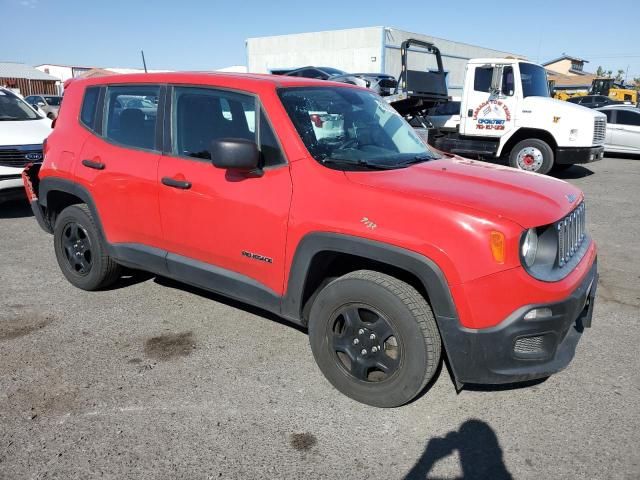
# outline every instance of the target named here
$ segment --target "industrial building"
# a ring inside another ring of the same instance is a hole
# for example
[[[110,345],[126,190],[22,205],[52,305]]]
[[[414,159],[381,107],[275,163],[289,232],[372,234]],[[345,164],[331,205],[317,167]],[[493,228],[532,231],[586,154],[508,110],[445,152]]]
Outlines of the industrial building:
[[[386,73],[398,77],[401,69],[400,45],[405,39],[413,38],[435,44],[441,51],[444,67],[448,73],[447,78],[449,94],[453,96],[461,96],[466,63],[470,58],[489,57],[524,57],[514,53],[496,50],[387,27],[378,26],[352,29],[251,38],[246,41],[247,61],[248,71],[255,73],[270,73],[274,71],[292,69],[310,65],[332,67],[354,73]],[[417,49],[409,55],[409,69],[426,69],[436,67],[432,55],[426,55]]]
[[[23,96],[38,94],[54,95],[58,93],[56,86],[58,79],[25,64],[13,62],[0,62],[0,86],[6,87]]]

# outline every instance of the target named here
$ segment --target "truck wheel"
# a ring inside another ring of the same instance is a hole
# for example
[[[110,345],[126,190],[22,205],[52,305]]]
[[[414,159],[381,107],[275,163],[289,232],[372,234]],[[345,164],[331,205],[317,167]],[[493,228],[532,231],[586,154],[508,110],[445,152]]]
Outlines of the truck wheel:
[[[311,307],[309,323],[309,338],[313,354],[320,369],[334,387],[344,394],[360,402],[379,407],[396,407],[411,401],[421,392],[433,376],[439,364],[441,355],[441,339],[430,307],[418,291],[408,284],[388,275],[373,271],[361,270],[347,274],[332,281],[318,294]]]
[[[516,144],[511,151],[509,159],[509,163],[511,167],[542,174],[548,173],[554,165],[554,153],[551,147],[545,141],[538,139],[526,139]]]
[[[57,217],[54,230],[54,248],[57,260],[62,272],[70,283],[81,289],[90,291],[108,287],[120,277],[121,267],[106,254],[106,250],[88,207],[84,204],[68,206]]]

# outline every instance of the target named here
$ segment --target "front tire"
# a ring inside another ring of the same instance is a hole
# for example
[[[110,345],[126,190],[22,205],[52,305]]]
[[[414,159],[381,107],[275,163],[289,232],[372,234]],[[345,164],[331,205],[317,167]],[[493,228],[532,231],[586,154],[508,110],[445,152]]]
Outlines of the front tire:
[[[317,295],[310,310],[309,329],[309,339],[314,356],[319,367],[328,380],[342,393],[360,402],[377,407],[396,407],[407,403],[417,397],[436,372],[441,356],[441,339],[430,307],[422,295],[410,285],[391,276],[373,271],[361,270],[349,273],[331,282]]]
[[[509,163],[511,167],[542,174],[546,174],[550,171],[554,164],[554,153],[552,148],[542,140],[533,138],[521,141],[516,144],[511,151],[509,157]]]
[[[120,277],[121,267],[107,255],[105,246],[89,209],[86,204],[68,206],[57,217],[54,230],[54,248],[57,260],[62,272],[70,283],[83,290],[91,291],[105,288],[112,284]]]

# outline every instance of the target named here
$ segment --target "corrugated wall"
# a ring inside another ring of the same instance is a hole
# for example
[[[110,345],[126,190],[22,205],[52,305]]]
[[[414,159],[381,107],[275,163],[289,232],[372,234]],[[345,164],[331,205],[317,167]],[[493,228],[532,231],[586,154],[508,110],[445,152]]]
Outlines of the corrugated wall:
[[[37,94],[56,95],[59,93],[58,92],[55,81],[32,80],[21,78],[4,78],[0,77],[0,86],[5,86],[13,89],[18,88],[21,95],[25,97],[31,95]]]

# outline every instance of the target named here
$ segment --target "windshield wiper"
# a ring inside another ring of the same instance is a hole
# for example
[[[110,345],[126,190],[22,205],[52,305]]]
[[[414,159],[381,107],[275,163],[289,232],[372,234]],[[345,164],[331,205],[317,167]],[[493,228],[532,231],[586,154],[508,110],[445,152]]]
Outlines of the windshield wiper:
[[[354,159],[338,158],[328,157],[322,160],[323,163],[330,163],[340,165],[350,165],[357,166],[374,169],[385,170],[396,169],[400,165],[396,164],[392,165],[384,164],[373,163],[363,159]]]
[[[429,154],[421,154],[415,156],[411,159],[407,161],[403,162],[400,163],[399,166],[407,166],[432,160],[433,160],[441,158],[441,157]]]

